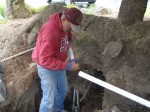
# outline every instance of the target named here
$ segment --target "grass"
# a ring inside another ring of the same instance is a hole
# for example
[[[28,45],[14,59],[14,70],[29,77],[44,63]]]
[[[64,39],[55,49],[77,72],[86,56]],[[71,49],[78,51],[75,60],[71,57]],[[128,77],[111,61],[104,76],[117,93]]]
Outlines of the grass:
[[[38,8],[35,8],[29,5],[26,5],[27,9],[33,14],[38,13],[44,10],[46,6],[42,6]],[[4,24],[8,22],[9,20],[5,18],[5,10],[4,12],[5,8],[3,5],[0,5],[0,14],[6,19],[0,20],[0,24]]]
[[[4,24],[8,22],[10,20],[6,19],[3,19],[5,20],[0,20],[0,24]]]
[[[96,13],[96,5],[92,4],[87,8],[86,14],[93,15],[97,14]]]
[[[46,8],[46,6],[42,6],[38,8],[35,8],[27,4],[26,3],[26,8],[33,14],[41,12]]]
[[[95,15],[96,11],[95,13],[96,7],[94,4],[91,4],[86,10],[86,14],[93,15]],[[66,7],[69,8],[78,8],[75,4],[71,3],[69,5],[68,3]]]
[[[4,7],[3,5],[0,5],[0,14],[4,17],[5,16]]]
[[[0,5],[0,15],[1,15],[5,18],[5,9],[4,5]],[[8,19],[3,19],[1,21],[0,19],[0,24],[4,24],[8,22]]]
[[[67,7],[68,8],[76,8],[78,7],[74,5],[76,4],[71,3],[67,4],[66,8]]]

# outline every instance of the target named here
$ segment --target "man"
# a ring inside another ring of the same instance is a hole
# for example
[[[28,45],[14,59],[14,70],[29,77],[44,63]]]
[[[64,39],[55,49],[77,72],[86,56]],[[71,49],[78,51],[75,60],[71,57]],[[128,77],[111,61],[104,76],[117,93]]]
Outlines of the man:
[[[72,62],[70,63],[66,62],[68,46],[71,41],[72,36],[71,31],[73,31],[77,32],[81,31],[80,26],[81,21],[82,19],[82,15],[81,11],[75,8],[69,8],[71,9],[67,9],[62,13],[58,13],[51,16],[47,23],[44,24],[40,30],[38,34],[36,45],[34,50],[32,54],[32,58],[35,63],[37,63],[38,73],[39,76],[41,80],[41,87],[43,92],[43,96],[41,102],[39,111],[42,112],[63,112],[64,106],[64,101],[67,94],[68,86],[68,84],[66,76],[66,70],[73,71],[75,71],[79,69],[79,65],[76,63]]]

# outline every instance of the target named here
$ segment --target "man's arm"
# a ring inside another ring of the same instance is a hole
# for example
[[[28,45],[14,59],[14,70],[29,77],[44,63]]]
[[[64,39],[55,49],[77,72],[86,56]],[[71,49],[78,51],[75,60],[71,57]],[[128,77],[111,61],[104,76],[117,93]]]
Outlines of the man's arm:
[[[44,67],[48,69],[55,70],[62,70],[66,69],[66,64],[68,63],[64,62],[63,62],[55,58],[55,52],[56,52],[54,48],[55,40],[54,42],[55,35],[53,30],[49,27],[44,27],[42,30],[41,35],[40,33],[41,39],[41,43],[40,47],[41,46],[39,50],[39,64]]]

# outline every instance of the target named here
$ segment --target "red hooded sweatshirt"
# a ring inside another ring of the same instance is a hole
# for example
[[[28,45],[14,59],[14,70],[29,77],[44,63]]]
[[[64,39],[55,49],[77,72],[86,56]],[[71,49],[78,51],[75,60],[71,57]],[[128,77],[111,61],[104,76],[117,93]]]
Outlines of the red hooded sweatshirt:
[[[67,33],[64,32],[62,27],[61,18],[61,13],[58,13],[51,16],[50,17],[47,23],[44,24],[40,30],[38,34],[37,41],[36,40],[36,45],[33,52],[32,53],[32,60],[39,65],[45,68],[52,70],[65,70],[67,65],[66,61],[67,55],[68,46],[68,42],[71,38],[72,36],[71,32]]]

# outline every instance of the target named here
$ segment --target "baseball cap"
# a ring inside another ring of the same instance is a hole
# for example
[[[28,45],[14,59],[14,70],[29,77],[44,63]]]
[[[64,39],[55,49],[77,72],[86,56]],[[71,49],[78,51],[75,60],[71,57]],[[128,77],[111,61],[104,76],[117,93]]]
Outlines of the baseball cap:
[[[64,10],[64,14],[66,18],[69,22],[72,30],[75,32],[80,32],[81,31],[81,27],[80,27],[82,19],[82,13],[79,9],[75,8],[68,8]]]

